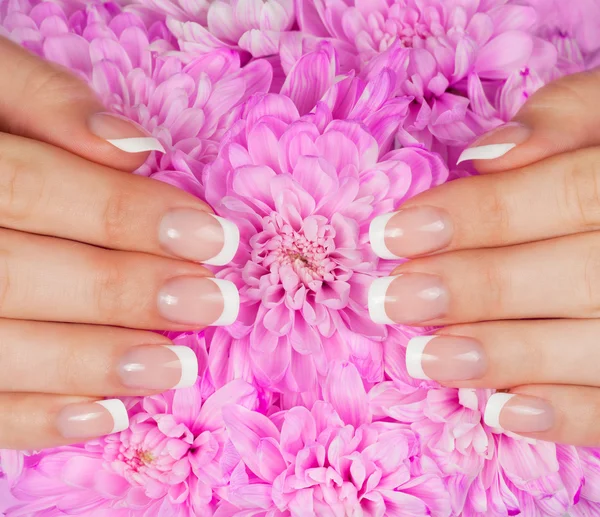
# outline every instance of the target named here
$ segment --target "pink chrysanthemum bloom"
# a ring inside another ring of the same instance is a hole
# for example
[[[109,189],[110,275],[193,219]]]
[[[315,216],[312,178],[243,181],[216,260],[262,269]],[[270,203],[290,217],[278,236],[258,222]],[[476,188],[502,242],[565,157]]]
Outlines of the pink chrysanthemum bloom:
[[[262,57],[274,55],[278,53],[281,34],[291,29],[295,21],[293,0],[221,0],[214,2],[203,0],[141,0],[142,8],[165,14],[167,18],[167,24],[177,38],[182,51],[191,56],[208,52],[212,50],[222,48],[239,49],[254,57]]]
[[[224,408],[223,416],[231,440],[240,461],[232,471],[230,485],[218,493],[230,504],[221,506],[219,516],[231,515],[282,516],[298,517],[303,516],[326,517],[334,515],[379,517],[397,515],[420,517],[427,515],[441,517],[450,516],[449,498],[440,479],[419,460],[419,442],[408,426],[390,422],[373,422],[368,397],[357,370],[350,364],[336,364],[329,375],[323,391],[324,401],[317,401],[310,409],[299,407],[273,414],[270,418],[236,405]]]
[[[409,425],[419,438],[423,457],[433,460],[446,484],[454,514],[466,517],[503,517],[509,515],[563,517],[569,508],[577,502],[583,486],[584,473],[575,448],[521,438],[514,435],[503,434],[484,425],[482,415],[491,390],[484,390],[437,388],[430,384],[422,384],[419,389],[398,382],[380,384],[369,392],[371,408],[376,418],[388,418]]]
[[[221,416],[221,407],[234,403],[253,410],[258,404],[256,389],[242,381],[234,381],[206,398],[202,385],[148,397],[130,404],[130,429],[84,445],[60,448],[41,455],[15,482],[10,491],[19,503],[6,511],[7,517],[46,517],[78,514],[117,517],[176,516],[186,517],[211,516],[217,504],[212,490],[226,485],[228,480],[222,473],[223,450],[229,438]]]
[[[297,13],[300,29],[313,37],[330,39],[337,45],[353,45],[360,58],[359,67],[367,77],[385,65],[406,75],[399,87],[400,94],[415,96],[410,118],[399,137],[404,145],[419,140],[431,147],[433,138],[446,145],[459,146],[469,143],[478,133],[490,127],[490,122],[472,115],[468,110],[469,101],[467,81],[472,74],[492,86],[507,79],[527,66],[531,68],[552,69],[556,62],[556,50],[552,45],[534,35],[537,19],[536,11],[528,6],[509,4],[504,0],[492,0],[484,2],[477,0],[381,0],[373,3],[350,0],[297,0]],[[286,49],[286,41],[281,51],[286,57],[295,53]],[[342,70],[357,63],[342,63]]]
[[[205,169],[203,180],[207,200],[218,214],[236,223],[242,232],[240,248],[231,265],[218,272],[218,276],[233,281],[239,287],[242,302],[239,322],[231,328],[214,328],[206,332],[215,378],[226,380],[245,370],[245,378],[270,387],[301,392],[316,389],[318,378],[327,374],[328,363],[333,359],[350,360],[355,349],[367,338],[373,345],[373,363],[367,369],[380,372],[372,381],[381,380],[381,341],[386,335],[386,328],[372,323],[365,308],[367,291],[372,279],[386,273],[368,245],[368,226],[374,216],[392,210],[410,196],[445,181],[448,171],[439,156],[420,148],[402,149],[379,155],[401,118],[386,132],[380,126],[392,123],[385,108],[377,110],[385,83],[374,81],[382,88],[365,88],[349,113],[350,120],[332,120],[334,110],[342,110],[340,96],[333,93],[302,119],[291,98],[273,94],[252,99],[247,105],[241,118],[226,136],[216,161]],[[369,132],[368,127],[379,128],[380,143]],[[359,115],[365,111],[370,115],[381,114],[362,121]],[[352,92],[350,83],[340,85],[344,93]],[[350,94],[341,98],[355,98]]]

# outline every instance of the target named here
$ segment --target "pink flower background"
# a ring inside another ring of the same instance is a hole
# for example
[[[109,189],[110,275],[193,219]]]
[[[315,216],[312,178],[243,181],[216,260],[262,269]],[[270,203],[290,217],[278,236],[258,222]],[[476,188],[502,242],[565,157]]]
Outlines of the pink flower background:
[[[231,327],[171,335],[174,342],[192,347],[199,357],[200,375],[195,387],[128,401],[131,429],[86,444],[38,452],[0,451],[0,512],[9,517],[55,517],[73,515],[96,517],[448,517],[561,516],[591,517],[600,515],[600,452],[525,440],[484,426],[481,415],[490,391],[446,388],[407,377],[403,348],[417,329],[373,325],[366,312],[366,294],[371,280],[389,273],[396,264],[379,260],[369,248],[368,222],[422,191],[473,171],[456,169],[457,154],[476,137],[510,119],[533,92],[552,79],[600,64],[600,4],[595,0],[135,0],[0,0],[0,32],[45,58],[64,65],[90,83],[111,110],[136,120],[163,143],[167,153],[153,156],[136,173],[175,185],[201,198],[241,228],[241,246],[232,264],[214,272],[239,286],[242,305],[240,317]]]

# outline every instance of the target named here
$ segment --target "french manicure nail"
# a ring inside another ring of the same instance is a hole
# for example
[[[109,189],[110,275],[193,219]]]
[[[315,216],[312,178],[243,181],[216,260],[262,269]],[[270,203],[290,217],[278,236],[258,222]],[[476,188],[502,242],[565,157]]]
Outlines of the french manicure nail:
[[[368,306],[370,317],[375,323],[386,324],[393,324],[397,323],[410,324],[423,323],[443,317],[448,312],[449,300],[449,294],[440,277],[432,275],[417,273],[411,273],[376,279],[370,286],[368,294]]]
[[[413,207],[376,217],[370,224],[369,235],[372,249],[380,258],[391,260],[434,252],[448,246],[452,238],[453,230],[452,222],[445,211],[434,207],[423,206],[421,207]]]
[[[555,420],[554,409],[548,402],[539,398],[508,393],[495,393],[488,400],[484,415],[484,421],[489,427],[517,433],[543,432],[552,428]]]
[[[121,359],[118,366],[118,372],[122,382],[126,387],[153,390],[164,390],[186,388],[194,385],[198,376],[198,362],[197,357],[193,350],[184,346],[156,345],[141,345],[130,348]]]
[[[240,306],[240,297],[236,286],[231,281],[206,277],[178,277],[168,281],[163,287],[159,295],[158,305],[159,311],[164,318],[174,323],[197,326],[225,326],[233,324],[237,318]]]
[[[220,266],[228,264],[234,257],[237,252],[240,240],[240,235],[238,227],[230,221],[204,211],[184,208],[171,210],[162,219],[159,229],[159,240],[162,246],[171,253],[182,258],[211,265]]]
[[[121,150],[128,153],[136,153],[154,151],[165,152],[164,146],[157,139],[148,135],[146,131],[133,122],[119,115],[111,113],[96,113],[90,117],[88,125],[92,133],[110,143]]]
[[[505,155],[514,148],[528,140],[531,135],[531,131],[528,127],[516,122],[511,122],[497,128],[483,136],[468,148],[464,150],[457,161],[457,165],[464,161],[473,160],[490,160],[499,158]]]
[[[117,399],[108,399],[89,403],[78,403],[65,406],[57,415],[56,426],[60,434],[66,438],[90,438],[103,436],[119,432],[128,428],[129,424],[128,414],[123,402]]]
[[[443,381],[461,381],[482,378],[487,369],[487,359],[483,348],[479,342],[470,338],[455,336],[435,336],[420,336],[410,339],[406,351],[406,364],[409,375],[416,379]]]

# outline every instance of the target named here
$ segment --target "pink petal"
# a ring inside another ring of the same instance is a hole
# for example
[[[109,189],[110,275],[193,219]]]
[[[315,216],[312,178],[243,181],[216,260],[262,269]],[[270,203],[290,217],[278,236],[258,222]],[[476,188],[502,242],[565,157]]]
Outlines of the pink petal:
[[[370,422],[371,417],[369,406],[368,397],[359,374],[354,365],[347,363],[338,363],[333,366],[326,380],[323,390],[323,397],[325,401],[330,403],[344,422],[357,427],[362,424]]]
[[[260,460],[258,450],[261,440],[267,438],[272,438],[278,441],[280,436],[279,430],[275,426],[267,417],[259,413],[247,409],[238,405],[230,405],[223,408],[223,419],[231,440],[242,459],[249,469],[262,479]],[[261,452],[268,455],[274,451],[268,449],[261,449]]]
[[[502,79],[507,77],[511,73],[518,70],[526,65],[533,51],[534,45],[532,36],[526,33],[518,31],[507,31],[489,41],[479,52],[475,64],[475,71],[482,77],[489,79]]]
[[[253,407],[256,400],[256,390],[254,387],[242,380],[233,380],[225,386],[218,390],[205,401],[198,414],[196,422],[194,427],[200,429],[214,431],[218,429],[224,425],[223,421],[222,408],[227,405],[239,403],[243,402],[247,407]]]
[[[299,114],[303,115],[313,109],[316,103],[333,83],[338,69],[336,56],[332,46],[324,43],[318,50],[302,56],[289,73],[280,93],[291,98],[297,106]]]

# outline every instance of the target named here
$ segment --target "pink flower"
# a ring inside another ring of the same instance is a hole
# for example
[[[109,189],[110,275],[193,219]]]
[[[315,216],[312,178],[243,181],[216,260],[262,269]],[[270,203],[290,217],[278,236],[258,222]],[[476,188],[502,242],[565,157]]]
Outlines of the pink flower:
[[[26,516],[30,517],[91,512],[95,515],[109,515],[117,517],[131,517],[153,515],[212,516],[216,503],[213,499],[213,488],[228,484],[222,466],[224,448],[228,439],[221,415],[221,407],[234,403],[250,409],[256,408],[257,396],[255,389],[242,381],[234,381],[204,399],[199,386],[149,397],[130,404],[131,424],[130,429],[98,441],[75,447],[64,447],[41,457],[36,465],[26,470],[13,486],[12,493],[21,503],[7,512],[10,517]]]
[[[181,0],[174,1],[166,0],[142,0],[141,5],[166,15],[168,25],[178,40],[181,50],[191,56],[222,48],[240,49],[247,52],[254,57],[263,57],[278,54],[281,33],[290,30],[295,20],[293,0],[220,0],[216,2]]]
[[[298,21],[301,29],[313,37],[330,39],[339,49],[342,45],[353,45],[360,58],[359,68],[368,79],[385,66],[405,76],[397,85],[398,94],[414,96],[415,100],[409,119],[399,134],[400,142],[405,145],[418,141],[437,150],[436,141],[449,146],[465,146],[478,134],[494,125],[494,121],[474,116],[469,110],[468,79],[474,76],[496,90],[507,79],[527,66],[544,71],[553,69],[556,62],[556,50],[552,45],[536,37],[534,33],[537,22],[536,10],[527,6],[508,4],[503,0],[493,0],[488,2],[448,0],[381,0],[371,3],[352,0],[297,0]],[[355,62],[342,59],[342,71],[356,66]],[[295,53],[287,50],[285,39],[282,50],[284,56]]]
[[[368,398],[357,370],[351,364],[337,364],[330,373],[324,391],[325,402],[317,401],[311,410],[298,407],[266,417],[236,405],[223,408],[224,419],[234,447],[240,459],[231,476],[231,483],[221,496],[233,507],[257,515],[289,515],[293,517],[308,515],[319,517],[334,515],[360,515],[380,517],[399,514],[417,517],[425,515],[450,516],[449,502],[439,478],[424,471],[417,456],[419,448],[415,434],[406,426],[398,423],[372,422],[368,404]],[[225,506],[216,515],[232,515],[234,510]]]
[[[368,225],[373,216],[391,210],[408,197],[445,180],[447,171],[439,157],[420,148],[395,150],[381,156],[378,142],[359,121],[333,120],[326,106],[303,119],[289,97],[268,95],[252,99],[229,134],[225,136],[217,160],[206,169],[203,179],[207,200],[218,214],[235,222],[241,230],[240,250],[230,266],[219,271],[218,276],[234,281],[240,290],[242,304],[239,322],[232,328],[210,329],[206,334],[215,378],[225,380],[244,371],[244,378],[257,380],[260,385],[295,391],[315,390],[319,378],[327,374],[327,363],[334,359],[347,360],[352,355],[352,348],[366,338],[372,341],[374,351],[386,334],[385,328],[373,324],[366,311],[366,293],[372,279],[385,273],[368,245]],[[360,102],[368,102],[370,93],[366,90]]]

